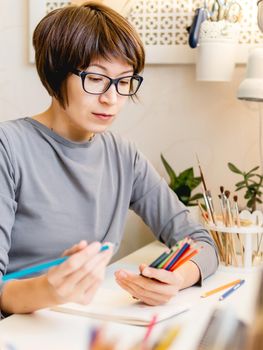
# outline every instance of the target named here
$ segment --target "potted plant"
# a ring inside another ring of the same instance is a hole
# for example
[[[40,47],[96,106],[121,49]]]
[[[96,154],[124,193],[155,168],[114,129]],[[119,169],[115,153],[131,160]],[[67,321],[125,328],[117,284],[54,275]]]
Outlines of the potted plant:
[[[229,162],[228,164],[228,168],[233,172],[242,176],[243,180],[235,184],[236,188],[235,190],[238,191],[244,188],[245,192],[245,193],[244,197],[247,201],[246,205],[251,212],[255,211],[257,203],[262,203],[261,197],[262,193],[263,181],[263,175],[257,173],[255,172],[259,169],[259,165],[253,168],[247,172],[244,172],[238,169],[234,164]]]
[[[171,166],[167,161],[161,153],[161,159],[170,179],[169,187],[175,192],[180,200],[187,206],[195,206],[198,204],[197,200],[203,198],[202,193],[197,193],[192,196],[192,191],[198,187],[201,182],[201,177],[195,177],[193,167],[186,169],[177,175]]]

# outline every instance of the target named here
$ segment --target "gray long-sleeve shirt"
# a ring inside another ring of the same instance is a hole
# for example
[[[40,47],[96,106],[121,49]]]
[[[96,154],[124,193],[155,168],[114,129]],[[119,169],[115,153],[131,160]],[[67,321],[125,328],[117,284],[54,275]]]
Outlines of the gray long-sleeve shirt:
[[[202,241],[203,250],[192,260],[199,266],[203,279],[212,273],[217,269],[218,261],[214,243],[206,230],[199,224],[193,222],[190,218],[187,210],[170,188],[133,144],[109,132],[96,135],[92,141],[79,143],[70,141],[58,135],[42,124],[30,118],[22,118],[17,120],[0,123],[0,276],[28,266],[59,257],[63,251],[82,239],[90,241],[111,241],[119,245],[121,241],[128,209],[134,210],[152,230],[158,240],[170,246],[187,235],[198,241]]]

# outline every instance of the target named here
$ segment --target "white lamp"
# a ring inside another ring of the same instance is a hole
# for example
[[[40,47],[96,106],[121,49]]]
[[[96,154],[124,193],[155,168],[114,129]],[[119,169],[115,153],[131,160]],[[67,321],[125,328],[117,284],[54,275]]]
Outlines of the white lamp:
[[[249,55],[245,79],[241,83],[238,89],[237,93],[237,97],[243,100],[259,102],[263,102],[263,47],[259,47],[253,49]]]
[[[259,47],[253,49],[248,57],[248,61],[245,79],[241,83],[238,89],[237,94],[238,99],[255,102],[263,102],[263,48]],[[262,131],[262,127],[263,123],[262,122],[263,116],[261,107],[261,103],[258,103],[259,119],[259,150],[260,162],[262,173],[263,171],[263,148]]]
[[[258,6],[258,25],[261,31],[263,32],[263,2],[262,0],[258,0],[257,4]]]
[[[248,60],[246,75],[246,77],[241,83],[238,89],[237,93],[237,97],[242,100],[252,101],[259,102],[263,102],[263,48],[259,47],[252,50],[250,54]],[[261,31],[263,31],[263,0],[257,0],[258,10],[258,25]]]

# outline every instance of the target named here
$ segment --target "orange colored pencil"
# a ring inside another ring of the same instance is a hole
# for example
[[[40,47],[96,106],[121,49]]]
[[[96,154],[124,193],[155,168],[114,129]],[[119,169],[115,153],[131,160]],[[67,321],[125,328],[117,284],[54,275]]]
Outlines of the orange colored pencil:
[[[182,259],[177,262],[172,268],[172,269],[169,270],[172,271],[173,271],[188,261],[200,251],[196,250],[193,250],[192,252]]]
[[[214,294],[230,287],[234,286],[236,284],[240,283],[241,280],[239,279],[234,281],[233,281],[227,284],[221,286],[209,291],[202,294],[202,295],[200,296],[204,298]]]

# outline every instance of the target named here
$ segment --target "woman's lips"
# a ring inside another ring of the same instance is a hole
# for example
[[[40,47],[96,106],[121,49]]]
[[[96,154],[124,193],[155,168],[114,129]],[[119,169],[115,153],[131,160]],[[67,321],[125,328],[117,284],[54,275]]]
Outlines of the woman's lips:
[[[107,120],[113,117],[115,115],[100,113],[92,113],[95,117],[103,120]]]

